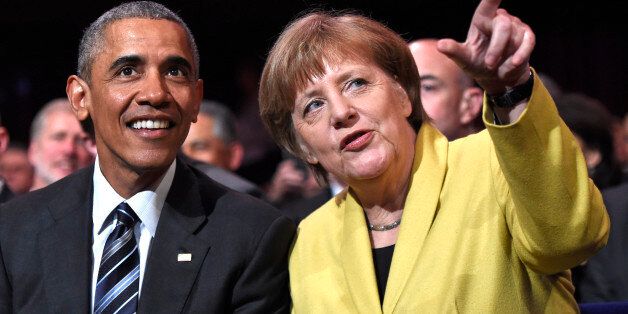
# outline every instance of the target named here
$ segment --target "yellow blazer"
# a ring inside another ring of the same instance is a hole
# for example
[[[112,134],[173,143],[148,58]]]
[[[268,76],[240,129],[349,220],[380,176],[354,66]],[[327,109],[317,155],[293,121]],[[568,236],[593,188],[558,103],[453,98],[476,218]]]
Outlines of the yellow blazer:
[[[542,83],[535,77],[533,92],[526,111],[515,123],[504,126],[491,124],[493,114],[484,101],[484,120],[488,130],[450,143],[432,126],[425,122],[417,136],[411,181],[392,261],[382,308],[380,304],[369,238],[363,211],[350,189],[341,193],[313,213],[300,224],[290,258],[289,268],[293,312],[300,313],[544,313],[562,313],[577,312],[569,270],[583,261],[605,245],[609,229],[609,220],[599,192],[588,177],[585,162],[577,143],[558,115],[554,103]]]

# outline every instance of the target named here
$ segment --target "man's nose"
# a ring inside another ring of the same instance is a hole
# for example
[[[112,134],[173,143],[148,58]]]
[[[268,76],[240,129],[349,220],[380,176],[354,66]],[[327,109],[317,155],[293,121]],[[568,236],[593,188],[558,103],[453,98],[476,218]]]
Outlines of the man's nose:
[[[65,138],[59,143],[61,151],[67,156],[72,156],[76,155],[78,147],[78,143],[75,140],[75,139],[70,136],[69,136]]]
[[[165,79],[158,71],[149,71],[147,73],[137,97],[138,104],[143,105],[148,105],[156,107],[160,107],[168,104],[170,100],[171,96]]]

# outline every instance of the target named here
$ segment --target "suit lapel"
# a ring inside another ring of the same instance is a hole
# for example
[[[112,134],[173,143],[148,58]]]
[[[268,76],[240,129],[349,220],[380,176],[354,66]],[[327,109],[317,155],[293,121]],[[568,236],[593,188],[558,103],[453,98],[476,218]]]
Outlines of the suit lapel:
[[[50,312],[79,313],[89,312],[91,305],[91,292],[92,260],[91,256],[92,232],[92,222],[91,217],[93,186],[93,166],[70,178],[71,183],[58,190],[58,196],[47,206],[53,221],[50,227],[41,231],[38,235],[38,243],[42,258],[44,279],[44,286],[50,307]]]
[[[372,255],[370,241],[362,208],[357,202],[351,193],[348,193],[346,202],[345,203],[341,251],[341,257],[342,265],[353,302],[359,313],[372,313],[381,312]]]
[[[182,312],[196,278],[210,248],[210,243],[196,237],[195,233],[207,221],[207,214],[204,210],[197,181],[189,169],[179,159],[172,186],[161,213],[155,237],[152,241],[143,281],[138,311],[142,313],[178,313]],[[190,261],[179,261],[179,259],[186,259],[191,256]]]
[[[404,289],[417,261],[426,237],[431,227],[435,214],[446,170],[448,140],[428,123],[424,123],[419,133],[415,146],[415,157],[413,167],[413,173],[404,208],[399,234],[392,261],[383,305],[384,313],[392,313]],[[417,290],[416,293],[426,293]]]

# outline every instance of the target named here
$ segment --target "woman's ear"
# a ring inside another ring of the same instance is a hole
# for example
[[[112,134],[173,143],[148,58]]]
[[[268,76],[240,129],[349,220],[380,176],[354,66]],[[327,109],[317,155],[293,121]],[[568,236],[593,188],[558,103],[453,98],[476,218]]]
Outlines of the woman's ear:
[[[89,108],[91,105],[91,99],[89,91],[89,87],[86,82],[76,75],[72,75],[67,79],[66,89],[66,93],[69,100],[72,108],[75,114],[80,121],[86,120],[89,116]]]
[[[300,156],[300,158],[304,159],[310,164],[315,165],[319,163],[319,162],[317,158],[311,151],[309,147],[297,136],[296,135],[296,139],[300,149],[301,153],[296,155]]]
[[[394,82],[396,94],[397,94],[400,104],[402,107],[402,112],[405,118],[407,118],[411,115],[412,111],[412,104],[406,91],[401,85],[398,81],[395,80]]]

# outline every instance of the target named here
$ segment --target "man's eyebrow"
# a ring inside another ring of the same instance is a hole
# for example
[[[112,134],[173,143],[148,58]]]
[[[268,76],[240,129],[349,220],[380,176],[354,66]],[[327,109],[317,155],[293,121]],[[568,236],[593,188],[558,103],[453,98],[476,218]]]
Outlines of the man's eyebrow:
[[[142,58],[140,56],[136,55],[129,55],[127,56],[123,56],[115,60],[111,65],[109,69],[109,71],[114,70],[123,65],[128,64],[137,64],[142,62]]]
[[[166,63],[169,64],[178,65],[186,67],[191,70],[192,69],[193,69],[189,61],[186,59],[180,56],[169,56],[168,58],[167,56]]]
[[[434,76],[435,75],[427,74],[429,75],[424,75],[420,76],[420,80],[434,80],[439,81],[438,77]]]

